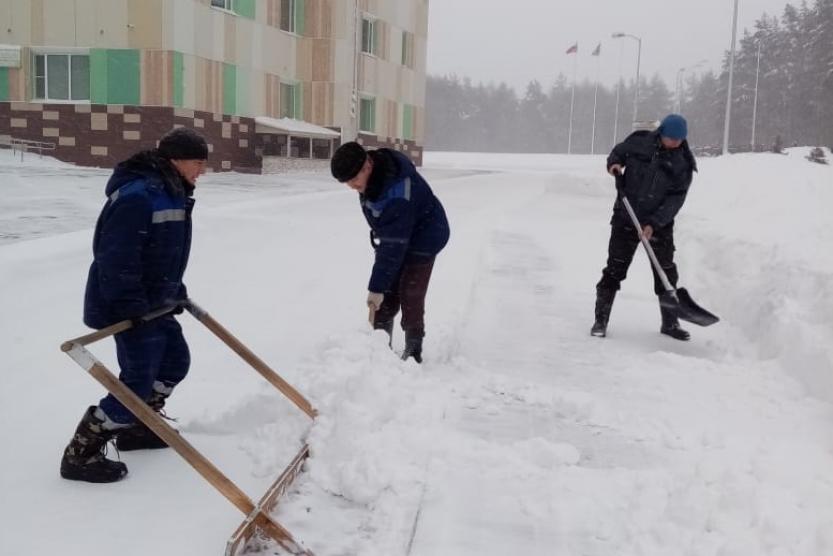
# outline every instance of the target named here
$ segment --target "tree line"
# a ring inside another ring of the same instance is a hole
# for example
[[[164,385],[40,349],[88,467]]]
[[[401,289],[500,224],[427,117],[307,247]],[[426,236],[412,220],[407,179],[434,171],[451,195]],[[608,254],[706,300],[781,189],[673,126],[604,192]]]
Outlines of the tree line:
[[[734,150],[751,150],[756,74],[758,79],[755,142],[756,150],[769,150],[777,143],[786,147],[793,144],[833,146],[833,0],[815,0],[811,7],[805,0],[797,7],[788,3],[780,17],[763,16],[741,35],[735,55],[729,145]],[[476,84],[455,75],[427,77],[426,149],[435,150],[567,153],[572,83],[563,73],[547,88],[538,81],[529,82],[522,96],[505,84]],[[571,147],[572,153],[607,152],[632,128],[635,80],[618,82],[619,114],[615,124],[617,86],[598,86],[595,137],[592,130],[595,83],[586,80],[576,84]],[[718,151],[722,145],[729,74],[729,52],[725,54],[721,70],[688,75],[681,86],[680,111],[688,118],[690,143],[704,150]],[[658,75],[640,79],[638,120],[657,120],[677,108],[677,94]]]

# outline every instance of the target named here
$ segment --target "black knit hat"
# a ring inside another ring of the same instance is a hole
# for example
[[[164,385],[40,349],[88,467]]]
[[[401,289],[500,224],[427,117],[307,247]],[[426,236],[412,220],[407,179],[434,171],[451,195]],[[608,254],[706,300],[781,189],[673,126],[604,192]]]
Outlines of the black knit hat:
[[[362,145],[356,142],[348,142],[341,145],[335,152],[331,160],[331,172],[334,178],[340,182],[347,182],[356,176],[361,170],[367,158],[367,153]]]
[[[163,136],[160,140],[157,149],[159,156],[171,160],[206,160],[208,157],[208,147],[205,139],[199,134],[193,130],[185,127],[181,127],[172,130]]]

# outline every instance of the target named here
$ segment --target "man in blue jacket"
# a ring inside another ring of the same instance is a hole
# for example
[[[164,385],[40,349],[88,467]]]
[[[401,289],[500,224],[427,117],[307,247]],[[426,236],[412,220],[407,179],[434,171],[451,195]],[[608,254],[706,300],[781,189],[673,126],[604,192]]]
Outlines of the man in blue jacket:
[[[405,348],[402,359],[413,357],[418,363],[422,363],[422,346],[425,333],[424,316],[425,298],[435,258],[449,240],[449,227],[443,206],[409,159],[400,152],[385,148],[367,151],[358,142],[349,142],[340,146],[331,159],[331,169],[333,177],[358,192],[362,211],[371,229],[371,242],[375,250],[375,259],[368,287],[367,303],[373,312],[373,325],[375,329],[382,329],[392,336],[394,318],[402,307],[401,326],[405,333]]]
[[[191,214],[196,180],[205,170],[208,148],[205,140],[192,129],[178,128],[163,136],[156,149],[138,153],[116,167],[106,186],[107,200],[97,222],[93,242],[94,259],[89,271],[84,306],[84,321],[89,327],[100,329],[126,319],[134,320],[133,327],[115,336],[121,381],[156,411],[160,411],[174,388],[187,374],[190,363],[189,351],[180,326],[172,314],[147,322],[140,321],[148,312],[184,301],[187,297],[183,279],[191,244]],[[107,442],[115,437],[119,451],[163,447],[168,446],[111,395],[107,395],[99,404],[88,408],[64,453],[60,471],[65,479],[102,483],[118,481],[128,473],[125,464],[107,459],[104,454]]]
[[[656,131],[636,131],[614,147],[607,160],[607,170],[612,175],[624,173],[624,193],[632,206],[643,229],[636,230],[621,200],[618,196],[613,209],[607,264],[598,283],[594,325],[590,331],[593,336],[604,337],[615,296],[626,274],[642,235],[650,241],[661,267],[675,288],[679,275],[674,260],[674,219],[684,202],[697,166],[687,142],[687,121],[679,114],[670,114],[664,118]],[[677,316],[660,305],[661,317],[661,333],[678,340],[689,340],[690,334],[680,327]],[[662,282],[653,267],[655,293],[659,296],[665,291]]]

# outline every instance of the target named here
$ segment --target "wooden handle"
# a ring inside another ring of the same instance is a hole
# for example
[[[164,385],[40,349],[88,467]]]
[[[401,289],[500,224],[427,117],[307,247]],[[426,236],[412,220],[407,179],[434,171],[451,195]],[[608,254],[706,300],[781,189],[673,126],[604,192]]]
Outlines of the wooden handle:
[[[134,326],[132,321],[127,319],[91,333],[65,342],[61,346],[61,351],[68,352],[76,345],[84,346],[132,328]],[[150,321],[165,315],[176,309],[178,306],[168,306],[151,312],[141,318],[142,321]]]

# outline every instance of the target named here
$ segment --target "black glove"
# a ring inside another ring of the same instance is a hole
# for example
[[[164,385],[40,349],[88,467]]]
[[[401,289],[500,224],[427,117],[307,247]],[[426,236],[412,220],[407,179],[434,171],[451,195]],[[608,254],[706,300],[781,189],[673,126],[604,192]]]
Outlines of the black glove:
[[[131,329],[136,329],[143,325],[147,323],[148,321],[143,318],[145,317],[136,317],[134,318],[128,319],[131,323],[132,324]]]

